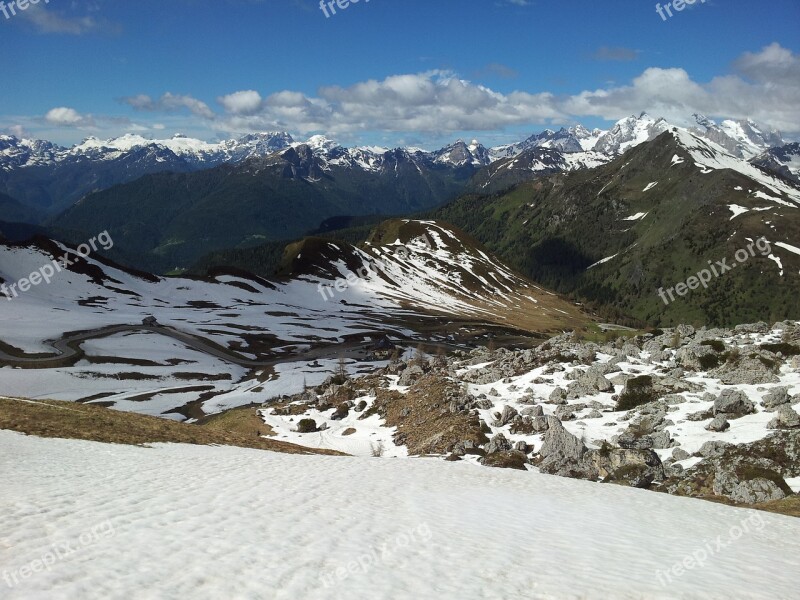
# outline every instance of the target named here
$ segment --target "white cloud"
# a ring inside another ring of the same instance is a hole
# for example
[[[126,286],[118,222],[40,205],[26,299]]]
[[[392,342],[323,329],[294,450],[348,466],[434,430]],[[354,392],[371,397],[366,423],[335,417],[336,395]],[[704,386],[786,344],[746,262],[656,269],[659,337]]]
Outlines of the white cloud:
[[[92,117],[82,115],[72,108],[66,107],[57,107],[48,111],[44,117],[47,122],[52,125],[67,127],[76,127],[89,126],[94,124]]]
[[[262,106],[262,97],[257,91],[251,90],[240,91],[218,98],[218,101],[228,113],[239,115],[240,114],[252,114],[257,112]]]
[[[224,111],[216,115],[206,103],[191,96],[167,93],[156,99],[143,95],[124,98],[123,102],[139,111],[171,113],[188,110],[191,115],[183,117],[181,129],[202,130],[227,135],[267,130],[287,130],[299,135],[320,132],[354,140],[363,133],[380,133],[393,138],[435,138],[463,132],[500,132],[512,128],[567,124],[592,116],[612,121],[645,111],[655,116],[662,116],[679,125],[688,123],[692,113],[699,112],[713,118],[749,118],[767,127],[779,129],[791,136],[800,135],[800,57],[776,43],[757,52],[744,54],[733,63],[731,73],[704,82],[695,80],[682,68],[648,67],[627,84],[583,91],[573,95],[560,96],[547,92],[514,91],[502,93],[480,84],[460,78],[452,72],[437,70],[420,73],[393,75],[381,80],[367,80],[348,86],[324,86],[313,95],[291,90],[278,91],[265,97],[253,90],[236,91],[216,99]],[[66,123],[87,118],[67,109],[47,117]]]
[[[178,95],[167,92],[158,99],[154,100],[150,96],[142,94],[135,96],[122,98],[121,101],[137,110],[157,112],[157,111],[170,112],[182,109],[187,109],[196,116],[209,119],[213,119],[215,115],[207,104],[188,95]]]
[[[27,9],[18,13],[41,33],[50,34],[82,35],[95,32],[114,32],[119,30],[119,26],[89,15],[69,16],[51,7],[37,6],[31,6]]]
[[[792,133],[800,133],[800,102],[800,57],[775,43],[756,53],[746,53],[734,63],[735,74],[717,77],[706,83],[694,82],[685,70],[678,68],[648,68],[629,85],[583,92],[569,98],[561,104],[564,111],[575,116],[596,116],[613,120],[644,110],[654,115],[662,116],[678,124],[696,111],[710,116],[741,119],[749,118],[764,125]]]

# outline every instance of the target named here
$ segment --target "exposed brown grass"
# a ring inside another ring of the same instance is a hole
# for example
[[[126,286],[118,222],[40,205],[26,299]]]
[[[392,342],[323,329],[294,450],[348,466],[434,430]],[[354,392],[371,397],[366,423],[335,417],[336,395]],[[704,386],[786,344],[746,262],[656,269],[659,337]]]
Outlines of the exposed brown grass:
[[[441,376],[429,374],[425,376],[412,386],[407,394],[381,389],[377,389],[377,399],[371,410],[379,413],[385,420],[388,427],[398,427],[396,436],[406,445],[410,455],[443,454],[449,451],[455,443],[470,440],[479,445],[489,440],[481,430],[478,419],[467,414],[460,413],[454,414],[449,411],[448,392],[453,393],[457,391],[458,385]],[[402,416],[403,410],[411,410],[407,417]]]
[[[275,435],[271,426],[265,423],[258,415],[261,405],[251,405],[226,411],[222,413],[208,416],[198,420],[196,424],[208,430],[226,433],[238,433],[249,437],[264,435],[271,436]]]
[[[141,445],[156,443],[180,443],[202,445],[220,445],[259,449],[292,454],[312,454],[343,455],[337,451],[311,449],[285,442],[259,437],[254,429],[255,425],[248,412],[255,418],[255,408],[239,409],[231,416],[220,415],[205,425],[187,424],[149,416],[117,411],[99,406],[57,401],[35,401],[0,398],[0,429],[10,430],[40,437],[85,440],[116,444]],[[267,428],[264,424],[262,432],[267,433]]]
[[[783,499],[753,506],[753,508],[766,511],[785,515],[789,516],[800,517],[800,495],[794,494]]]

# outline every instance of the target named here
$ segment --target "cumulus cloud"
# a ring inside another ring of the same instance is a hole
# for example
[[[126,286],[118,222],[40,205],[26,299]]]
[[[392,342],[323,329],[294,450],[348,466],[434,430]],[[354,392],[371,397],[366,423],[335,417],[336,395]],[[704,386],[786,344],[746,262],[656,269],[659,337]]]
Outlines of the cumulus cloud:
[[[122,98],[121,101],[126,104],[139,111],[158,112],[173,112],[183,109],[187,109],[196,116],[210,119],[214,119],[214,113],[207,104],[188,95],[178,95],[167,92],[157,99],[154,99],[147,95],[142,94],[135,96]]]
[[[201,118],[216,132],[242,133],[270,129],[288,130],[300,134],[320,131],[346,137],[365,132],[399,133],[432,137],[453,132],[500,131],[509,127],[569,123],[588,117],[598,117],[612,121],[643,111],[666,118],[676,124],[687,124],[692,113],[699,112],[714,118],[750,118],[764,125],[795,134],[800,133],[800,57],[776,43],[757,52],[744,54],[733,63],[731,72],[708,81],[696,81],[682,68],[649,67],[625,85],[611,86],[560,96],[547,92],[512,91],[503,93],[443,70],[389,76],[381,80],[372,79],[347,86],[324,86],[313,95],[290,90],[277,91],[265,97],[253,90],[236,91],[216,99],[224,111],[217,115],[202,101],[190,96],[167,93],[157,99],[142,95],[126,98],[122,101],[140,111],[173,112],[184,109]],[[624,49],[608,48],[602,56],[624,58]]]
[[[396,75],[380,80],[369,80],[346,87],[330,86],[321,88],[315,97],[292,91],[281,91],[267,97],[258,112],[248,115],[238,113],[222,120],[236,131],[258,128],[284,128],[302,132],[324,130],[338,135],[364,131],[405,131],[444,132],[466,130],[490,130],[512,125],[554,119],[563,116],[554,106],[552,95],[517,92],[505,95],[458,77],[447,71],[430,71],[424,73]]]
[[[733,64],[735,74],[717,77],[706,83],[695,82],[683,68],[648,68],[629,85],[583,92],[567,99],[561,105],[564,111],[574,116],[597,116],[607,119],[616,119],[644,110],[679,124],[695,111],[711,116],[741,119],[748,118],[768,126],[793,133],[800,131],[800,104],[796,101],[800,94],[800,57],[775,43],[756,53],[746,53]]]
[[[257,91],[251,90],[240,91],[218,98],[218,101],[228,113],[239,115],[240,114],[252,114],[257,112],[262,106],[262,97]]]
[[[95,123],[91,116],[84,116],[74,109],[67,107],[57,107],[48,111],[45,115],[44,119],[49,124],[64,127],[75,127],[90,126]]]

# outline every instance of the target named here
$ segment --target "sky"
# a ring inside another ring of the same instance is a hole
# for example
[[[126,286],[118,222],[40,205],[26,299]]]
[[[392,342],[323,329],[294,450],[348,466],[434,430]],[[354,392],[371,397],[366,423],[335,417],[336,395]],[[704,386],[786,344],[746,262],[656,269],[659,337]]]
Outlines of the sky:
[[[287,131],[299,139],[321,133],[346,145],[416,146],[433,149],[458,138],[477,139],[487,146],[519,140],[541,129],[577,125],[606,128],[616,120],[645,111],[685,126],[695,111],[716,119],[749,118],[794,140],[800,136],[800,1],[698,0],[678,11],[647,0],[369,0],[321,9],[318,0],[42,0],[23,9],[7,0],[0,6],[0,51],[3,84],[0,88],[0,132],[70,145],[92,135],[104,139],[132,132],[155,140],[179,133],[213,142],[257,131]]]

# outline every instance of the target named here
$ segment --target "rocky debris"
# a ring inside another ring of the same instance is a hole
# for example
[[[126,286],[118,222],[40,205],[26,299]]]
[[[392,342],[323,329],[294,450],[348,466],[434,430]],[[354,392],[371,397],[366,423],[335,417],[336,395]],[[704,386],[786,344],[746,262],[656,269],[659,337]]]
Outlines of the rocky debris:
[[[716,441],[708,441],[703,444],[697,453],[700,457],[709,458],[722,456],[726,449],[732,445],[728,442]]]
[[[678,461],[686,460],[692,456],[689,453],[682,449],[676,447],[673,451],[671,456],[673,460]]]
[[[784,478],[800,476],[800,431],[782,431],[752,443],[737,445],[709,441],[699,452],[707,458],[683,472],[670,471],[670,475],[660,488],[667,493],[699,497],[725,497],[736,502],[749,504],[778,499],[792,493]]]
[[[711,346],[698,343],[692,343],[677,350],[676,359],[677,363],[684,367],[693,371],[706,371],[711,366],[716,366],[718,362],[715,351]]]
[[[521,415],[525,416],[536,417],[544,416],[544,412],[542,406],[534,406],[532,407],[526,408],[521,411]]]
[[[721,392],[719,397],[714,401],[713,412],[715,416],[720,415],[724,415],[730,418],[735,419],[756,412],[753,403],[743,391],[731,389],[726,389]]]
[[[548,399],[548,403],[560,405],[567,403],[567,393],[564,389],[560,387],[556,387],[551,393]]]
[[[788,387],[784,386],[780,386],[771,390],[762,397],[762,404],[767,411],[772,411],[783,405],[790,403],[790,398],[788,392]]]
[[[489,467],[515,469],[520,470],[526,470],[526,466],[529,462],[525,453],[517,450],[508,450],[489,453],[479,461],[484,465]]]
[[[302,433],[300,434],[317,432],[318,430],[317,423],[312,419],[308,418],[304,418],[299,421],[297,425],[297,433]]]
[[[768,324],[764,322],[758,322],[751,324],[742,324],[738,325],[734,328],[734,332],[738,334],[765,334],[769,332],[770,328]]]
[[[776,416],[768,423],[767,428],[770,429],[791,429],[800,428],[800,416],[789,404],[784,404],[778,408]]]
[[[670,435],[668,431],[664,430],[662,431],[656,432],[650,435],[652,440],[653,444],[652,448],[657,449],[666,449],[672,447],[673,442]]]
[[[730,424],[726,418],[722,415],[717,415],[705,428],[706,430],[714,432],[723,432],[730,428]]]
[[[664,466],[656,453],[651,450],[642,450],[604,447],[598,450],[589,451],[584,458],[585,467],[587,471],[594,473],[605,482],[624,484],[639,488],[649,488],[654,481],[659,481],[665,478]]]
[[[786,495],[772,480],[761,478],[757,478],[750,480],[741,482],[732,490],[729,496],[732,500],[740,503],[749,504],[761,503],[783,499]]]
[[[711,376],[719,378],[724,385],[751,385],[777,383],[781,380],[777,377],[778,364],[765,356],[754,353],[752,356],[741,357],[735,360],[729,360],[720,367],[710,372]]]
[[[614,385],[606,378],[603,369],[593,366],[587,370],[577,375],[575,382],[570,385],[567,390],[567,399],[575,399],[603,392],[614,392]]]
[[[485,451],[487,455],[499,452],[510,451],[512,448],[512,443],[501,433],[499,433],[493,437],[485,447]]]
[[[604,416],[603,415],[600,411],[596,409],[592,409],[584,418],[589,419],[596,419],[601,418]]]
[[[555,412],[555,417],[562,421],[571,421],[576,419],[575,411],[583,409],[568,405],[561,405],[563,406],[558,406]]]
[[[398,385],[403,386],[409,386],[414,384],[418,379],[424,375],[424,372],[422,368],[415,364],[411,364],[401,372],[398,382]]]
[[[510,423],[519,414],[517,410],[510,406],[506,405],[503,409],[501,414],[496,414],[496,419],[494,423],[494,427],[502,427]]]
[[[686,418],[689,421],[693,422],[704,421],[710,419],[714,417],[713,411],[713,407],[709,409],[688,414]]]
[[[583,442],[567,431],[556,417],[546,416],[547,430],[543,437],[543,444],[539,452],[540,462],[539,467],[542,472],[557,475],[584,478],[589,478],[584,466],[581,460],[587,449]]]
[[[338,406],[336,410],[331,417],[331,420],[343,420],[349,415],[349,411],[350,407],[347,403],[343,403]]]

